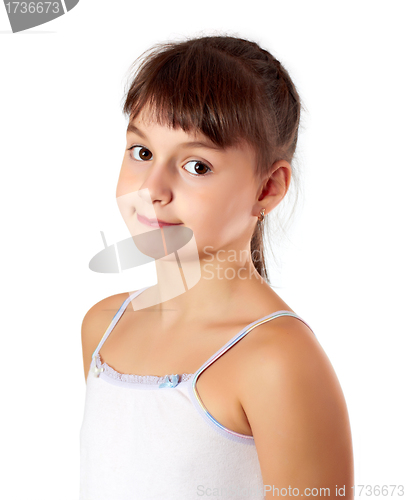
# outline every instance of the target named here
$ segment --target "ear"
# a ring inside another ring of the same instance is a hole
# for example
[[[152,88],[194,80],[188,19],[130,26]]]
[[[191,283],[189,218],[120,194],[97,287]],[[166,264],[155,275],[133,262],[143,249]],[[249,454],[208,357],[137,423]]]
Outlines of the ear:
[[[272,165],[271,172],[262,182],[259,188],[257,202],[254,210],[259,213],[264,208],[266,213],[268,213],[280,203],[286,194],[290,185],[291,175],[291,165],[285,160],[278,160]]]

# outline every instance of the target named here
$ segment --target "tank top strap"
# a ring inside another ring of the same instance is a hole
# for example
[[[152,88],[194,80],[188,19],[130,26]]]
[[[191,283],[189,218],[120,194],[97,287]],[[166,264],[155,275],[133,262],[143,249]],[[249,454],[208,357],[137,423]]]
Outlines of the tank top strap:
[[[94,360],[102,346],[122,316],[127,307],[130,302],[148,288],[151,286],[147,286],[133,293],[125,300],[116,313],[107,329],[103,335],[98,345],[92,355],[92,360]]]
[[[304,323],[312,332],[315,335],[313,331],[307,323],[299,316],[295,313],[289,311],[281,310],[265,316],[251,323],[245,327],[239,332],[205,362],[195,373],[192,380],[192,386],[197,397],[200,401],[196,390],[195,385],[200,374],[231,348],[238,342],[255,328],[267,322],[282,316],[290,316],[298,319]]]

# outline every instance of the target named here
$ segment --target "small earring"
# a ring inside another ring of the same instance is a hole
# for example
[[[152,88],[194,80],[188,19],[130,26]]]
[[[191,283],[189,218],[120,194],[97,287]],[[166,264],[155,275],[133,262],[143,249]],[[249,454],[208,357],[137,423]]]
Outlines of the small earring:
[[[262,209],[260,213],[260,216],[258,217],[258,221],[261,222],[265,219],[264,218],[265,209]]]

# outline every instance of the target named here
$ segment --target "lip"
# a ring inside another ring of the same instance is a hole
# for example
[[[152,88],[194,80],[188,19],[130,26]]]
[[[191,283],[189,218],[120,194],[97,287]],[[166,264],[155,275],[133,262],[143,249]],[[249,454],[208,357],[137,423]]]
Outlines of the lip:
[[[159,220],[159,219],[152,221],[149,219],[137,213],[137,219],[142,223],[150,227],[155,227],[155,228],[167,226],[181,225],[183,223],[171,223],[164,221]]]

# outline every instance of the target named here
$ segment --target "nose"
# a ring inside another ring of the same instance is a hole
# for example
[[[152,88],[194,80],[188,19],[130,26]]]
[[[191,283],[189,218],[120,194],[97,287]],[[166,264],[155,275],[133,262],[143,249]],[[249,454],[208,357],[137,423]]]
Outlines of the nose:
[[[162,204],[166,204],[170,202],[172,198],[172,182],[170,169],[170,165],[165,162],[151,162],[150,166],[146,170],[139,189],[140,189],[139,193],[140,197],[144,202],[153,204],[155,202],[159,202]]]

